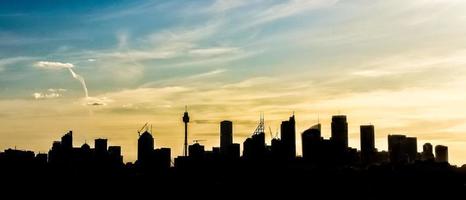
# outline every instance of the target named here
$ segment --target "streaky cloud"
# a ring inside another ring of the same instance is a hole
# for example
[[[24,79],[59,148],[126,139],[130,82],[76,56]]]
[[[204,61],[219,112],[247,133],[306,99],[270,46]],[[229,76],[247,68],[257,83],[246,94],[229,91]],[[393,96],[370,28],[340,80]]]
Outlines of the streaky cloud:
[[[74,66],[73,64],[69,63],[58,62],[46,61],[40,61],[35,64],[36,67],[47,69],[64,69],[73,68]]]
[[[68,69],[74,79],[78,80],[81,84],[83,88],[85,94],[85,98],[89,98],[87,86],[83,77],[76,73],[75,72],[72,68],[74,68],[74,65],[71,63],[67,63],[48,61],[40,61],[36,63],[35,66],[40,68],[57,70],[62,69]]]

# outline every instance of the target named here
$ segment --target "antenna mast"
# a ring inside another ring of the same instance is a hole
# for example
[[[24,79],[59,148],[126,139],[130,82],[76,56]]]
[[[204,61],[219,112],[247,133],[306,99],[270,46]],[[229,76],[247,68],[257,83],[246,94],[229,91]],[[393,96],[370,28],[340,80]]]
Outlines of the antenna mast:
[[[185,127],[185,133],[184,144],[184,148],[183,155],[186,156],[188,155],[188,141],[187,143],[188,137],[188,132],[187,130],[189,121],[189,117],[187,109],[187,106],[185,106],[185,110],[182,120],[183,118],[183,120]]]

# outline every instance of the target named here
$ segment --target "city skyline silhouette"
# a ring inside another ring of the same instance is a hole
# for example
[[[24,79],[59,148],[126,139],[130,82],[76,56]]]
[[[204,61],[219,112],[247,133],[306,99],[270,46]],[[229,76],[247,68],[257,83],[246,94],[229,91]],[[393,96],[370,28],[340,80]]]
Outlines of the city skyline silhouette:
[[[424,145],[428,144],[433,152],[434,148],[431,142],[427,142],[424,144],[417,145],[417,139],[418,138],[400,134],[387,134],[387,149],[378,148],[375,141],[376,135],[374,124],[361,124],[360,127],[358,140],[360,140],[358,147],[352,147],[347,144],[350,139],[348,135],[349,132],[348,127],[347,116],[339,114],[332,116],[331,130],[327,139],[325,137],[321,130],[322,125],[319,118],[314,125],[313,123],[306,129],[299,134],[296,130],[295,114],[294,114],[289,118],[293,120],[293,133],[291,139],[287,139],[287,134],[289,135],[292,133],[287,133],[286,123],[291,121],[282,121],[280,128],[273,132],[269,125],[267,127],[263,114],[261,114],[256,128],[250,136],[246,136],[246,140],[252,136],[263,133],[264,146],[265,145],[273,146],[274,140],[281,140],[282,137],[285,137],[285,142],[289,144],[287,149],[291,149],[289,153],[291,157],[304,157],[303,138],[308,137],[312,138],[314,137],[321,138],[321,140],[332,140],[332,138],[342,138],[335,140],[343,141],[342,145],[346,148],[354,148],[354,150],[359,151],[362,160],[364,152],[371,151],[380,151],[387,154],[390,149],[390,137],[406,137],[414,139],[415,146],[411,149],[417,153],[424,153],[425,148]],[[235,139],[234,128],[234,120],[223,120],[218,122],[219,126],[218,130],[217,143],[212,146],[212,150],[219,148],[227,148],[222,146],[226,139],[230,144],[239,139]],[[191,145],[196,144],[202,145],[204,149],[203,143],[208,140],[202,139],[192,139],[188,136],[183,145],[179,145],[183,151],[170,153],[170,155],[177,156],[184,156],[188,155],[188,149],[184,150],[184,145],[191,146]],[[147,122],[141,127],[136,130],[138,139],[144,134],[149,134],[154,141],[150,146],[155,147],[155,138],[153,135],[153,124]],[[335,120],[340,118],[343,118],[344,125],[343,130],[339,130],[338,126],[334,127]],[[122,162],[133,163],[139,159],[139,154],[136,156],[132,155],[137,159],[124,161],[121,146],[115,146],[120,147],[119,151],[122,158]],[[99,140],[105,140],[105,145],[107,145],[107,141],[112,139],[107,136],[102,135],[88,141]],[[15,145],[14,147],[8,147],[5,149],[33,152],[35,150],[24,148],[17,149]],[[315,128],[319,130],[318,136],[310,136]],[[91,148],[86,139],[82,145]],[[224,131],[228,132],[228,138],[224,139],[225,135],[221,135]],[[338,132],[345,132],[344,136],[333,135],[338,133]],[[241,156],[243,156],[244,148],[242,145],[238,149],[242,149]],[[448,147],[446,150],[446,160],[448,163]],[[42,154],[46,151],[37,151],[36,154]],[[446,147],[445,145],[437,144],[440,148]],[[70,133],[73,133],[73,130],[69,130],[65,136]],[[461,163],[457,166],[461,166],[466,163]],[[301,143],[301,145],[297,147],[297,143]],[[188,131],[187,126],[184,131]],[[370,134],[369,136],[365,136],[364,134]],[[411,156],[413,161],[415,156]],[[139,153],[139,144],[137,144]],[[68,148],[73,148],[76,146],[72,146]],[[302,138],[298,138],[300,134]],[[366,144],[362,142],[366,140]],[[418,151],[419,148],[423,151]],[[185,109],[187,112],[187,105]],[[185,119],[183,116],[183,122]]]
[[[398,199],[404,191],[417,199],[430,198],[434,192],[441,198],[466,191],[466,51],[466,1],[462,0],[343,0],[176,0],[98,0],[61,1],[57,0],[3,0],[0,4],[0,180],[8,187],[0,188],[0,192],[18,190],[17,194],[51,194],[57,191],[72,194],[94,192],[117,195],[124,192],[161,198],[151,193],[189,194],[194,198],[209,194],[218,198],[253,198],[246,193],[292,198],[292,192],[312,199],[317,192],[327,198],[335,197],[367,199],[381,198]]]
[[[201,186],[191,185],[193,181],[209,185],[219,192],[240,183],[245,184],[243,178],[251,179],[251,184],[262,184],[272,181],[278,184],[287,181],[289,185],[283,188],[281,192],[289,192],[294,187],[313,187],[319,193],[328,186],[348,191],[361,187],[370,187],[369,179],[383,185],[379,188],[373,188],[369,191],[352,193],[346,197],[370,198],[374,194],[388,190],[399,190],[415,196],[419,189],[433,188],[437,190],[434,194],[450,191],[450,195],[466,191],[466,164],[460,167],[448,164],[448,147],[443,145],[422,144],[422,152],[417,151],[417,138],[404,135],[389,135],[387,139],[388,145],[387,151],[377,149],[374,144],[375,132],[374,125],[360,125],[361,151],[348,146],[348,130],[347,115],[332,115],[331,138],[322,137],[320,122],[301,133],[296,132],[296,116],[294,112],[290,117],[282,122],[279,134],[270,133],[272,140],[267,145],[264,115],[261,114],[257,127],[242,144],[233,142],[233,122],[226,120],[219,122],[219,146],[208,149],[197,140],[187,144],[188,149],[179,156],[173,156],[170,148],[155,145],[152,126],[147,123],[138,130],[137,150],[137,161],[124,163],[121,146],[108,145],[108,138],[96,138],[93,147],[87,143],[75,146],[73,140],[73,131],[68,131],[58,140],[53,142],[48,153],[35,153],[31,151],[10,148],[0,153],[0,177],[8,181],[30,183],[40,177],[57,181],[48,183],[45,186],[62,187],[54,183],[60,183],[72,186],[86,184],[86,178],[97,178],[101,180],[83,187],[95,187],[94,184],[104,184],[109,188],[121,187],[130,188],[157,186],[162,193],[175,189],[170,185],[184,181],[187,185],[177,187],[183,190],[199,190]],[[296,155],[296,138],[301,138],[303,156]],[[180,123],[189,122],[187,109],[180,119]],[[356,185],[337,184],[336,180],[351,181]],[[185,129],[184,135],[189,135],[189,129]],[[260,188],[251,194],[260,194]],[[181,140],[180,145],[185,146],[185,142]],[[126,184],[137,181],[131,186]],[[313,183],[308,180],[320,180]],[[75,178],[82,178],[82,182]],[[330,177],[335,180],[326,180]]]
[[[74,139],[80,143],[99,137],[110,138],[109,143],[124,146],[125,160],[134,161],[137,149],[133,132],[147,122],[152,123],[160,145],[170,147],[176,155],[184,150],[178,148],[179,134],[183,128],[176,117],[188,103],[193,114],[191,140],[201,140],[209,148],[217,144],[217,122],[226,119],[235,120],[235,142],[244,141],[258,120],[258,113],[265,112],[267,123],[275,134],[282,121],[294,111],[299,115],[296,129],[300,132],[305,130],[321,116],[323,135],[330,138],[330,117],[342,112],[349,115],[349,146],[359,147],[359,124],[377,124],[376,147],[387,150],[386,137],[390,134],[407,134],[433,144],[443,144],[449,147],[451,163],[458,165],[466,163],[466,107],[464,59],[466,55],[462,38],[466,31],[461,24],[466,3],[454,0],[434,1],[412,0],[404,10],[406,2],[400,0],[388,1],[376,0],[371,5],[358,1],[345,2],[328,0],[290,1],[257,1],[202,0],[193,2],[160,0],[136,3],[131,1],[69,2],[40,2],[27,0],[15,1],[6,0],[0,7],[0,55],[0,149],[14,147],[44,152],[49,150],[49,142],[70,128],[77,134]],[[299,140],[296,153],[301,154]]]

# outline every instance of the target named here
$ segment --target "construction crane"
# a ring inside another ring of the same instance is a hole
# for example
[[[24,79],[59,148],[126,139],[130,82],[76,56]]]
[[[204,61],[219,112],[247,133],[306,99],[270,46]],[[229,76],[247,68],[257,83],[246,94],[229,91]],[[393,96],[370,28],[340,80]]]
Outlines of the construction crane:
[[[278,127],[275,134],[274,136],[272,132],[272,131],[270,126],[269,125],[269,130],[271,138],[272,139],[278,139],[278,133],[279,135]]]
[[[272,132],[270,125],[269,127],[269,131],[271,139],[273,139],[274,138]]]
[[[148,126],[148,122],[147,122],[137,131],[140,137],[142,131],[147,131],[149,127]]]

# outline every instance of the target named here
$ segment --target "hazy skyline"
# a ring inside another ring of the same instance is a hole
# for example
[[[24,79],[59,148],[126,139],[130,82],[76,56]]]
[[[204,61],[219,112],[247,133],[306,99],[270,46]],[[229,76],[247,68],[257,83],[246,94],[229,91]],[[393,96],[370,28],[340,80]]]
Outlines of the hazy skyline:
[[[121,145],[126,162],[136,159],[137,130],[147,121],[153,125],[156,146],[171,147],[174,157],[182,153],[183,135],[182,115],[186,104],[191,117],[190,140],[205,139],[204,144],[209,147],[219,144],[219,122],[226,119],[234,122],[234,141],[240,143],[254,131],[261,111],[265,114],[266,124],[275,133],[281,121],[296,113],[298,134],[321,120],[324,137],[329,138],[331,116],[338,113],[348,115],[350,146],[359,148],[359,125],[373,123],[376,130],[376,145],[379,150],[387,150],[387,134],[404,134],[417,137],[419,151],[425,141],[449,146],[450,163],[460,165],[466,163],[466,67],[466,13],[466,2],[459,0],[414,0],[409,2],[398,0],[301,0],[279,1],[274,0],[162,1],[4,1],[0,7],[0,149],[14,147],[44,152],[67,130],[74,130],[75,147],[99,137],[108,138],[110,144]],[[301,153],[300,135],[297,135],[297,153]]]

